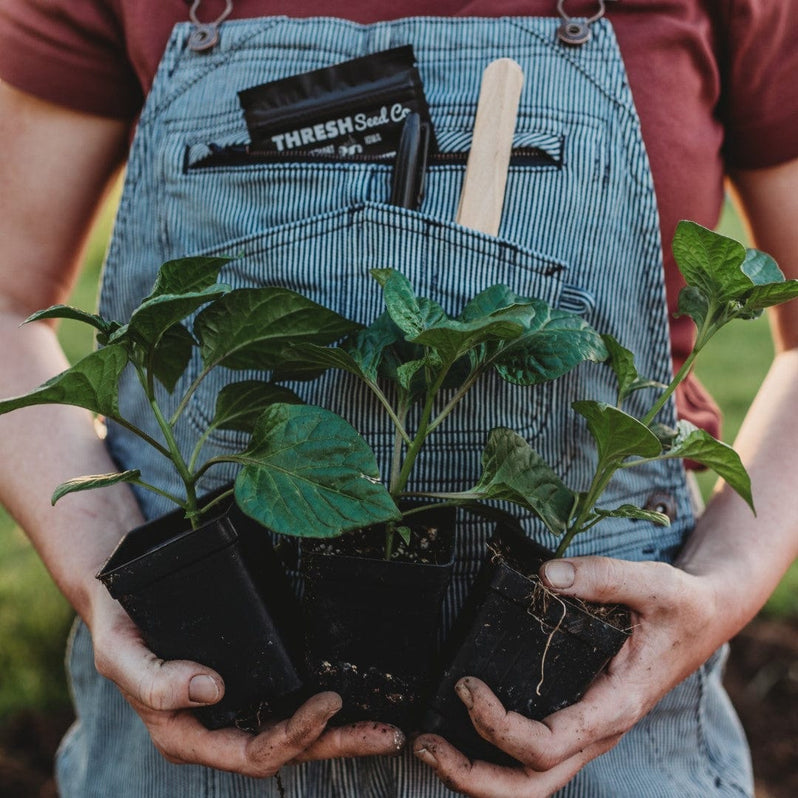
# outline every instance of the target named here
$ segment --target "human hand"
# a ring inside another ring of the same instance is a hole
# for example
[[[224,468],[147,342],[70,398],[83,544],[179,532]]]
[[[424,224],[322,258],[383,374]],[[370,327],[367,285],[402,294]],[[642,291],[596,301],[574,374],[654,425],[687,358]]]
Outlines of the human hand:
[[[566,784],[586,763],[607,751],[652,708],[661,697],[701,665],[715,649],[737,630],[728,626],[729,613],[718,613],[719,599],[710,578],[694,576],[664,563],[631,563],[597,556],[548,562],[540,571],[545,584],[559,593],[601,603],[624,603],[632,612],[633,634],[579,702],[537,722],[505,710],[486,684],[470,676],[459,681],[456,688],[481,736],[520,761],[519,769],[506,768],[480,761],[470,761],[441,737],[421,734],[414,743],[414,754],[433,768],[448,787],[476,798],[534,798],[547,796]]]
[[[185,660],[163,661],[146,648],[137,627],[111,598],[97,601],[91,625],[97,670],[115,683],[145,724],[155,746],[168,761],[178,764],[199,764],[258,778],[273,776],[282,766],[310,760],[397,753],[404,746],[404,735],[392,725],[371,722],[327,729],[326,724],[341,707],[341,699],[336,693],[326,692],[313,696],[290,718],[268,724],[255,736],[235,728],[208,730],[194,716],[190,709],[214,703],[223,697],[224,685],[220,676],[209,668]]]

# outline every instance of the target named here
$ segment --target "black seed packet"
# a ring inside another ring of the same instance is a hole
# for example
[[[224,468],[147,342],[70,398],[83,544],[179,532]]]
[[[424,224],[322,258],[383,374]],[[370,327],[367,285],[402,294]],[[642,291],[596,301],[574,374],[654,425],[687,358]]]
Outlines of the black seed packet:
[[[250,150],[253,154],[281,153],[285,155],[316,155],[346,158],[361,156],[389,159],[395,155],[406,115],[417,112],[423,121],[429,122],[429,111],[411,45],[406,45],[253,87],[238,93],[251,139]]]

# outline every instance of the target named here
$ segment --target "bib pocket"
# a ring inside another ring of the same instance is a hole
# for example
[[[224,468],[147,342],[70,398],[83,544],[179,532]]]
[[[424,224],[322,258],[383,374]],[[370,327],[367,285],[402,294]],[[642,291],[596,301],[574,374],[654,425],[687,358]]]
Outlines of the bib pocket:
[[[293,155],[252,152],[239,126],[210,127],[188,141],[181,131],[170,136],[165,158],[164,237],[171,250],[181,252],[214,248],[220,241],[233,240],[261,231],[368,202],[387,204],[391,193],[393,159],[364,156]],[[539,216],[537,210],[518,203],[514,196],[518,191],[534,205],[547,206],[548,198],[557,198],[557,208],[568,207],[575,182],[585,178],[575,176],[586,168],[592,174],[597,157],[571,159],[568,152],[586,149],[571,142],[570,133],[556,120],[530,129],[526,119],[514,137],[507,195],[507,210],[500,236],[524,247],[551,251],[539,243],[547,238],[550,225]],[[439,147],[430,157],[426,177],[426,192],[420,211],[445,222],[455,220],[471,139],[466,115],[440,112],[445,124],[435,126]],[[590,152],[596,152],[598,139],[590,128],[573,132],[577,139],[587,136]],[[171,215],[175,196],[180,198],[181,216]]]
[[[360,323],[369,324],[385,310],[381,288],[369,273],[374,268],[393,268],[407,277],[417,294],[438,302],[450,316],[457,316],[468,299],[498,282],[525,296],[534,296],[556,306],[563,296],[566,264],[545,255],[423,214],[377,203],[367,202],[277,227],[197,254],[233,255],[235,259],[222,272],[222,280],[236,287],[281,284]],[[554,394],[556,383],[533,387],[512,386],[492,374],[482,380],[441,428],[431,437],[419,465],[419,478],[448,489],[463,486],[478,475],[480,454],[489,430],[497,426],[509,426],[533,443],[550,424],[554,429],[574,423],[569,404]],[[308,403],[323,406],[346,417],[370,442],[377,454],[382,474],[387,472],[394,430],[369,392],[350,375],[333,370],[314,382],[286,383]],[[262,375],[213,371],[194,395],[187,409],[187,420],[199,433],[211,418],[219,389],[228,382]],[[235,433],[221,433],[210,438],[209,445],[221,450],[244,443]],[[201,368],[197,355],[177,393],[185,389]]]

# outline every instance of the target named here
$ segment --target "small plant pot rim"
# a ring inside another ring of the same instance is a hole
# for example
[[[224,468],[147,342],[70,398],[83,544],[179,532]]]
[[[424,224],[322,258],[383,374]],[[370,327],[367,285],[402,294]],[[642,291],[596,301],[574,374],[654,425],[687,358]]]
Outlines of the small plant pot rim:
[[[234,544],[239,536],[226,512],[208,519],[195,529],[187,528],[149,547],[146,532],[150,525],[162,522],[160,518],[136,528],[122,538],[96,577],[114,594],[123,595],[146,587],[181,569],[186,568]]]
[[[605,618],[595,613],[600,607],[559,594],[546,588],[538,576],[524,574],[505,561],[495,563],[497,574],[493,577],[492,587],[507,599],[531,614],[549,630],[567,634],[586,636],[594,639],[599,649],[615,653],[615,632],[628,636],[629,631],[628,614],[622,612],[610,613]],[[612,621],[613,616],[628,616],[620,624]],[[608,629],[610,635],[609,640],[605,634]]]

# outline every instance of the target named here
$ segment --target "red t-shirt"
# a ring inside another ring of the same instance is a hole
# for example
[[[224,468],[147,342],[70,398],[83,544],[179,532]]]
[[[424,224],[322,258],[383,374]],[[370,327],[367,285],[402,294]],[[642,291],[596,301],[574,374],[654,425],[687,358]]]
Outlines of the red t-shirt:
[[[607,0],[607,16],[614,25],[627,70],[653,172],[665,250],[667,291],[672,310],[682,283],[668,246],[677,222],[685,217],[710,227],[716,226],[722,201],[724,175],[729,168],[762,168],[798,158],[798,3],[791,0]],[[148,90],[174,23],[188,20],[189,0],[4,0],[0,10],[0,78],[29,93],[83,111],[111,117],[134,119]],[[333,8],[335,15],[364,23],[393,18],[419,15],[464,16],[556,16],[556,0],[397,0],[388,10],[372,0],[342,0]],[[330,15],[331,5],[321,0],[235,0],[232,17]],[[682,414],[704,427],[715,430],[717,409],[695,383],[686,385],[678,397]],[[686,318],[671,321],[672,344],[677,365],[691,347],[692,323]],[[564,5],[571,16],[591,16],[597,8],[596,0],[570,0]],[[225,6],[223,0],[203,0],[197,14],[202,21],[214,20]]]

